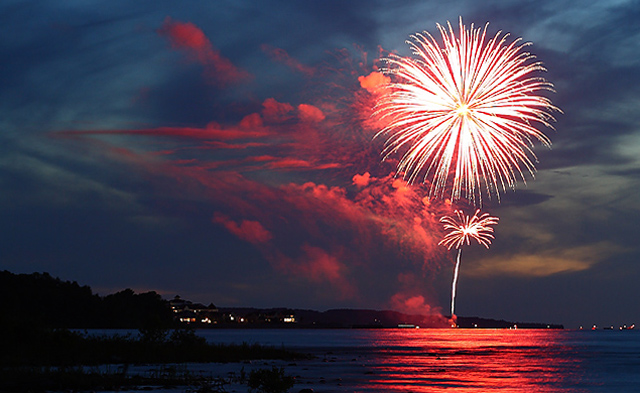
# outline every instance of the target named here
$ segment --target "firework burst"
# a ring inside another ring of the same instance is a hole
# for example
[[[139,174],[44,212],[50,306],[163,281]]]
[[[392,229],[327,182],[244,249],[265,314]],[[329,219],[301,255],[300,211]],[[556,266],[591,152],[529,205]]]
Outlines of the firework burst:
[[[491,216],[487,213],[479,215],[480,210],[476,210],[475,214],[471,217],[466,215],[460,210],[455,210],[456,217],[446,216],[440,219],[447,233],[438,244],[445,246],[449,250],[454,247],[458,250],[452,285],[451,312],[452,319],[455,315],[455,300],[457,283],[463,245],[470,245],[471,238],[488,249],[493,239],[493,225],[497,225],[499,218]]]
[[[459,249],[465,244],[470,245],[470,240],[473,239],[488,249],[494,236],[492,235],[493,231],[492,225],[496,225],[500,218],[491,216],[487,213],[479,214],[481,210],[477,210],[473,216],[466,216],[461,210],[455,210],[456,217],[446,216],[441,218],[440,222],[444,224],[445,231],[449,231],[439,243],[439,245],[443,245],[449,249],[454,248]]]
[[[541,63],[533,60],[534,56],[523,50],[529,43],[521,43],[519,39],[507,44],[507,36],[500,33],[487,40],[486,33],[487,27],[466,29],[460,17],[458,39],[449,23],[447,28],[437,24],[443,43],[442,49],[435,38],[426,32],[412,36],[412,41],[407,41],[417,59],[391,55],[384,60],[388,66],[382,71],[393,77],[393,81],[381,95],[374,112],[388,124],[376,136],[387,136],[383,154],[384,160],[398,152],[403,153],[397,169],[411,184],[423,175],[422,181],[431,183],[430,196],[448,197],[453,201],[465,198],[481,206],[483,190],[490,196],[495,194],[499,201],[501,190],[513,189],[520,178],[525,183],[523,168],[533,176],[536,157],[532,150],[534,139],[549,147],[551,141],[531,124],[537,123],[553,129],[551,111],[559,110],[546,98],[537,94],[546,90],[553,91],[552,84],[532,74],[545,70]],[[451,195],[444,195],[450,189]]]

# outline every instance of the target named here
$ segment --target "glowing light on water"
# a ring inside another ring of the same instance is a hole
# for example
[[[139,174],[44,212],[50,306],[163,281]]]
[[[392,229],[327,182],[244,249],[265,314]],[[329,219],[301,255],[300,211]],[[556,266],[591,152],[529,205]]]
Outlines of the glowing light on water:
[[[430,196],[443,197],[450,188],[449,198],[454,201],[464,198],[481,205],[483,188],[490,197],[493,193],[500,199],[500,190],[513,189],[518,179],[525,180],[521,166],[533,176],[535,157],[532,148],[534,139],[549,147],[551,141],[531,124],[538,123],[550,128],[555,120],[550,113],[557,109],[548,98],[538,95],[541,91],[552,90],[552,84],[532,74],[545,70],[540,62],[533,61],[534,56],[523,50],[529,43],[520,43],[520,39],[507,43],[508,34],[502,35],[500,31],[491,39],[486,39],[487,27],[474,29],[473,24],[468,30],[459,19],[459,39],[448,22],[448,30],[437,24],[442,38],[443,47],[427,32],[415,34],[408,42],[416,58],[401,57],[393,54],[384,60],[388,66],[382,71],[393,77],[393,81],[382,94],[377,104],[376,114],[388,123],[376,136],[387,136],[383,156],[385,160],[399,151],[402,155],[396,171],[412,184],[422,175],[422,181],[431,183]]]
[[[445,231],[448,231],[439,244],[445,246],[449,250],[455,247],[458,250],[452,285],[451,312],[452,319],[455,314],[455,303],[456,291],[462,252],[462,246],[466,245],[470,245],[471,238],[488,249],[493,239],[493,225],[497,225],[499,218],[491,216],[487,213],[479,215],[480,211],[478,208],[473,216],[468,216],[459,210],[454,211],[456,217],[446,216],[440,219],[444,226]]]

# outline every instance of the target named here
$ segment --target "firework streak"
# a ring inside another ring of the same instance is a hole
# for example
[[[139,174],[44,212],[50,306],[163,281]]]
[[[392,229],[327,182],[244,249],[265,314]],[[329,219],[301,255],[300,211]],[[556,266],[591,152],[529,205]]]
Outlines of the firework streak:
[[[455,210],[456,217],[445,216],[440,220],[444,225],[444,230],[449,231],[439,243],[439,245],[443,245],[449,249],[454,247],[458,250],[452,286],[451,311],[452,319],[455,314],[455,300],[457,283],[463,245],[470,245],[470,240],[473,239],[484,246],[488,249],[491,243],[494,238],[492,225],[497,225],[499,218],[491,216],[486,213],[479,216],[480,210],[476,210],[475,214],[471,217],[467,216],[460,210]]]

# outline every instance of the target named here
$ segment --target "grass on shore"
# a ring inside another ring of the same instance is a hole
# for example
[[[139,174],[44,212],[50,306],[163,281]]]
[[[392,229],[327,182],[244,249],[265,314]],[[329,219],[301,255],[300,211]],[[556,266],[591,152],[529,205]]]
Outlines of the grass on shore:
[[[151,385],[156,386],[200,386],[193,391],[223,391],[222,385],[230,382],[211,376],[194,375],[175,365],[190,362],[199,363],[218,362],[222,363],[264,359],[292,360],[309,358],[310,356],[284,349],[254,344],[211,344],[191,330],[175,330],[170,334],[164,330],[143,330],[138,338],[130,335],[93,336],[64,329],[49,330],[41,329],[22,329],[0,334],[0,345],[3,349],[0,353],[0,391],[45,391],[68,390],[78,391],[87,390],[117,390],[122,387]],[[158,372],[142,375],[127,373],[131,364],[156,364],[163,365]],[[114,365],[110,367],[97,367],[102,365]],[[238,378],[246,378],[243,372]]]
[[[247,383],[247,376],[243,373],[227,375],[225,378],[211,375],[203,375],[189,372],[186,368],[174,365],[160,365],[157,369],[151,370],[144,374],[128,374],[126,365],[122,365],[111,370],[88,368],[82,366],[66,367],[28,367],[0,368],[0,390],[10,392],[94,391],[109,390],[119,391],[123,389],[146,390],[151,387],[160,387],[167,388],[186,387],[188,391],[196,393],[213,392],[225,392],[225,385],[232,383]]]

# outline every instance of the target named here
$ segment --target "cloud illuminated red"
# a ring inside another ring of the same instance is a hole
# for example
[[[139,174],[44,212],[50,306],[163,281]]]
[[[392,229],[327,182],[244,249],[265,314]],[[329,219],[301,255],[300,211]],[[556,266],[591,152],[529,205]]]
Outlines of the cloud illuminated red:
[[[209,81],[222,85],[243,81],[250,78],[250,74],[234,65],[230,60],[223,56],[212,44],[201,29],[192,23],[176,21],[167,16],[162,26],[158,31],[160,35],[167,37],[171,43],[172,48],[186,51],[193,61],[197,61],[205,67],[205,75]]]
[[[375,71],[366,76],[359,76],[358,79],[362,88],[365,89],[371,93],[376,93],[377,89],[381,87],[390,83],[390,77],[387,76],[379,72]]]
[[[369,172],[367,172],[362,175],[357,174],[353,176],[352,180],[354,184],[360,187],[366,187],[369,183],[371,176]]]
[[[219,213],[216,213],[213,218],[213,222],[223,225],[227,230],[241,239],[254,244],[264,243],[270,240],[272,237],[271,233],[262,226],[259,222],[251,220],[242,220],[239,222],[235,222],[223,214]]]
[[[287,103],[283,103],[279,102],[273,98],[267,98],[262,104],[263,108],[262,113],[265,119],[270,122],[277,123],[283,122],[291,118],[290,113],[294,110],[293,106]]]
[[[232,127],[226,128],[214,122],[210,123],[204,128],[186,127],[164,127],[141,129],[121,129],[99,130],[84,130],[62,131],[57,132],[56,135],[64,136],[81,135],[109,135],[132,135],[173,137],[199,139],[224,140],[231,140],[251,138],[260,138],[269,135],[267,131],[258,125],[250,127],[246,124],[251,122],[255,123],[255,120],[250,120],[241,127],[235,128]]]
[[[306,104],[299,104],[298,108],[301,120],[311,122],[319,122],[325,119],[324,113],[318,108],[312,105]]]
[[[282,63],[289,67],[293,70],[301,73],[307,76],[312,76],[315,72],[314,68],[305,65],[301,63],[297,60],[291,57],[284,49],[278,48],[272,46],[267,44],[262,44],[261,48],[265,53],[275,61]]]

